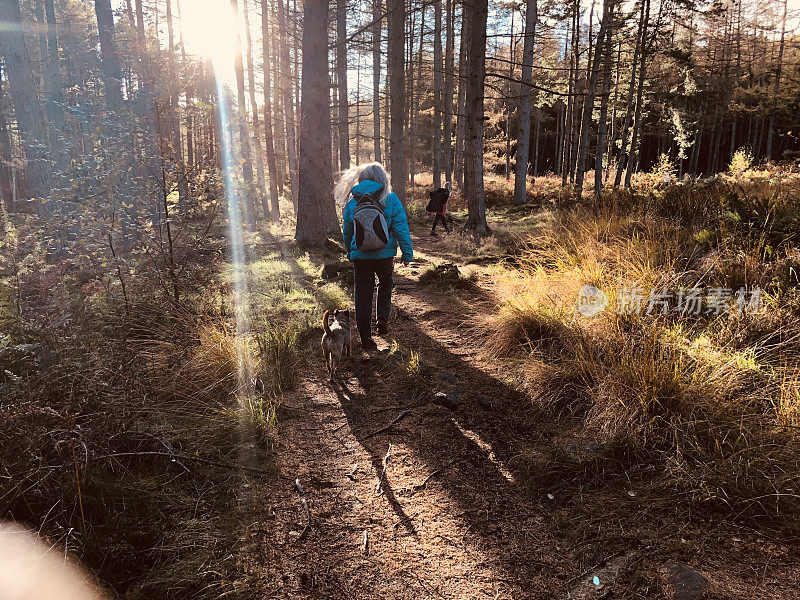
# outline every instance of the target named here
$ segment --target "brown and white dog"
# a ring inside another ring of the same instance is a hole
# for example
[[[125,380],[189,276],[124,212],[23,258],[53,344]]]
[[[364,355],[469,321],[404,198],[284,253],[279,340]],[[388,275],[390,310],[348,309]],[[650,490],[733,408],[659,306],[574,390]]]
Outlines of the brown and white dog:
[[[322,322],[324,333],[322,339],[322,347],[326,362],[326,366],[330,375],[330,382],[334,382],[335,374],[339,363],[343,355],[351,356],[351,337],[350,310],[338,310],[331,311],[325,311]],[[329,318],[332,313],[333,318],[333,322],[329,324]]]

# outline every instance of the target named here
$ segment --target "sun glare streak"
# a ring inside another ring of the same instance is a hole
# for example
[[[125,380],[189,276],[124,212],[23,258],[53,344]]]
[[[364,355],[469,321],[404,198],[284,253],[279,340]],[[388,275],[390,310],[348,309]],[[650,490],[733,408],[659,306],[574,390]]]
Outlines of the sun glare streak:
[[[234,55],[236,47],[236,34],[238,25],[228,0],[194,0],[188,3],[181,16],[181,26],[187,51],[192,54],[210,59],[218,76],[226,82],[234,82]]]
[[[218,101],[221,138],[223,182],[227,209],[228,233],[231,255],[233,286],[233,302],[236,325],[236,347],[238,372],[237,385],[237,395],[240,403],[246,403],[250,396],[252,367],[247,345],[247,339],[250,327],[250,313],[247,295],[247,268],[243,240],[243,228],[241,210],[235,173],[235,166],[230,119],[224,84],[220,77],[216,75],[216,86]]]

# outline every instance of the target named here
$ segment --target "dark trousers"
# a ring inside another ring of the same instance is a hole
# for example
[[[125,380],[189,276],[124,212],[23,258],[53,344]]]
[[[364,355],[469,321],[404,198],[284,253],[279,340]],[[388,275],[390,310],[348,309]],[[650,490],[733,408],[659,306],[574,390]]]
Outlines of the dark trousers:
[[[382,259],[354,259],[354,291],[356,323],[362,342],[371,339],[371,323],[375,282],[376,274],[378,279],[377,307],[376,312],[379,319],[388,319],[390,314],[393,266],[394,258],[390,257]]]
[[[436,213],[433,222],[432,228],[432,232],[435,232],[436,227],[438,222],[441,222],[445,230],[449,232],[449,229],[443,213]]]

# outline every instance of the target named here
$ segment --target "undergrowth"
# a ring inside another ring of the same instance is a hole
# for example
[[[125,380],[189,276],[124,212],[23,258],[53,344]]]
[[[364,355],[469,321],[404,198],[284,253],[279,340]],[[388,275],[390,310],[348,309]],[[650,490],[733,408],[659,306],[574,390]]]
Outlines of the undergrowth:
[[[615,473],[628,479],[639,472],[659,494],[682,494],[700,510],[720,510],[741,519],[768,517],[780,526],[796,533],[798,512],[796,482],[800,472],[800,432],[796,427],[800,407],[797,383],[800,371],[796,342],[800,337],[800,310],[796,275],[798,196],[793,186],[739,175],[735,178],[608,193],[599,204],[545,209],[529,232],[514,268],[502,273],[505,300],[493,317],[481,326],[486,336],[486,352],[519,372],[536,410],[542,415],[554,415],[578,435],[594,440],[597,450],[580,460],[561,461],[558,476],[549,469],[531,468],[532,477],[564,481]],[[605,309],[591,317],[582,316],[577,307],[581,288],[588,285],[604,292]],[[700,289],[707,303],[699,314],[678,308],[676,297]],[[760,304],[735,311],[738,288],[760,289]],[[642,289],[641,310],[632,311],[630,289]],[[667,307],[656,300],[665,289],[675,294]]]

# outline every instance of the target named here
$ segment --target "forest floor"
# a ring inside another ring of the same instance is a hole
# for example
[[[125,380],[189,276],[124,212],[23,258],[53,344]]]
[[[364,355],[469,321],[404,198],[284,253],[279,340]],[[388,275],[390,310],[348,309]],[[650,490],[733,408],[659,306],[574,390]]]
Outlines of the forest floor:
[[[505,366],[484,357],[485,336],[477,335],[475,325],[498,307],[497,265],[465,264],[454,249],[458,235],[437,238],[414,234],[415,260],[410,267],[397,266],[390,334],[379,340],[380,353],[370,358],[361,352],[357,334],[337,383],[330,384],[316,340],[304,358],[295,390],[286,394],[279,408],[273,448],[278,477],[259,477],[244,487],[239,557],[244,579],[271,598],[699,598],[700,572],[707,580],[702,598],[793,598],[800,587],[800,570],[791,543],[724,518],[699,517],[680,501],[651,495],[634,481],[559,480],[558,456],[592,453],[592,441],[575,437],[563,423],[534,412]],[[453,286],[419,282],[430,266],[447,261],[470,273],[470,284]],[[322,281],[307,275],[307,265],[290,269],[298,285],[314,288]],[[278,242],[287,261],[292,261],[289,238]],[[329,257],[311,254],[304,257],[319,268]]]
[[[98,229],[62,257],[42,243],[38,220],[25,214],[6,218],[0,275],[0,516],[27,526],[83,563],[112,596],[130,598],[620,598],[738,600],[796,598],[800,583],[797,485],[800,415],[800,291],[796,204],[799,176],[767,172],[744,182],[729,179],[608,195],[603,206],[575,205],[556,180],[537,182],[533,203],[512,208],[508,181],[487,178],[488,219],[494,235],[478,240],[457,230],[467,217],[458,193],[450,205],[457,232],[433,239],[422,207],[429,182],[410,188],[408,210],[415,250],[414,263],[396,267],[390,334],[378,339],[381,352],[366,358],[356,338],[336,384],[329,384],[319,343],[323,310],[352,306],[352,270],[337,240],[307,251],[292,241],[292,216],[245,232],[250,334],[237,339],[229,244],[213,203],[198,209],[183,229],[174,253],[181,270],[173,274],[163,238],[143,238],[140,249],[119,261]],[[629,318],[607,312],[600,319],[581,319],[574,307],[579,287],[588,281],[610,291],[632,273],[643,286],[759,286],[768,292],[766,309],[751,315]],[[252,360],[251,387],[241,376],[241,350]]]

